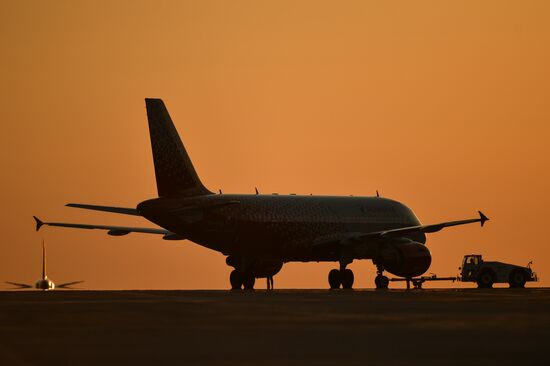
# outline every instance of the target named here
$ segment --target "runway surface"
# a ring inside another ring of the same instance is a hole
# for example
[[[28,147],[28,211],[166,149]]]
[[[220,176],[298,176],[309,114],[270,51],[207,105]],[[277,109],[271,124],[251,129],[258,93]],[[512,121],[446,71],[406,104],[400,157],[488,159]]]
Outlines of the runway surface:
[[[104,291],[0,292],[0,365],[97,365],[101,364],[158,365],[308,365],[514,365],[547,364],[550,353],[550,289],[502,289],[486,290],[469,289],[465,290],[395,290],[387,291],[365,290],[346,291],[308,290],[287,290],[244,292],[218,291]]]

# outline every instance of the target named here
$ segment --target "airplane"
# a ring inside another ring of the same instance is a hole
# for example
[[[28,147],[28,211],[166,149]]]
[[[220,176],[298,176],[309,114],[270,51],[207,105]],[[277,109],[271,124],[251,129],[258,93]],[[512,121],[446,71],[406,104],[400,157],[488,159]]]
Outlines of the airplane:
[[[423,274],[430,268],[432,257],[426,245],[426,235],[449,227],[479,222],[483,226],[488,219],[480,210],[477,218],[423,225],[408,206],[397,201],[379,196],[338,196],[260,194],[256,188],[255,194],[234,194],[214,193],[207,189],[200,180],[163,101],[146,97],[145,101],[154,165],[158,197],[143,201],[133,208],[75,203],[68,203],[70,207],[143,217],[160,227],[151,228],[52,222],[44,222],[34,216],[37,232],[43,225],[59,227],[106,230],[109,235],[120,236],[135,232],[162,235],[163,240],[189,240],[197,244],[219,252],[226,256],[226,264],[233,267],[229,280],[232,289],[253,289],[257,278],[267,278],[268,288],[273,288],[273,278],[286,262],[337,262],[339,266],[328,273],[329,288],[353,288],[354,274],[347,266],[355,260],[370,259],[376,267],[375,285],[377,289],[388,289],[389,280],[384,271],[409,279]]]
[[[26,284],[7,281],[5,283],[18,287],[15,289],[22,289],[33,288],[46,291],[55,289],[56,285],[47,277],[46,272],[46,249],[44,241],[42,243],[42,277],[33,285]],[[84,282],[85,281],[74,281],[72,282],[64,283],[57,286],[57,288],[70,289],[70,286]]]

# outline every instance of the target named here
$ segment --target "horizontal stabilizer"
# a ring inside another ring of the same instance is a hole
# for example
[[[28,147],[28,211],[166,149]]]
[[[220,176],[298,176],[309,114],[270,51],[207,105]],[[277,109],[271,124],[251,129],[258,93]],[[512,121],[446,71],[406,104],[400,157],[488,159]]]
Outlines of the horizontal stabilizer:
[[[73,203],[69,203],[65,206],[70,207],[92,210],[108,212],[122,214],[138,216],[141,216],[138,211],[134,208],[128,208],[108,206],[95,205],[85,204]]]
[[[7,281],[6,282],[6,283],[11,285],[16,286],[20,289],[27,288],[31,288],[34,286],[26,284],[18,283]]]
[[[96,229],[108,231],[108,234],[116,236],[125,235],[133,232],[164,235],[165,240],[183,240],[183,237],[166,229],[156,228],[128,227],[122,226],[100,225],[72,223],[44,222],[35,216],[34,217],[37,223],[36,227],[38,231],[43,226],[49,226],[73,228],[84,229]]]
[[[65,283],[58,285],[56,285],[56,288],[61,288],[70,289],[70,286],[82,283],[85,281],[74,281],[72,282]]]

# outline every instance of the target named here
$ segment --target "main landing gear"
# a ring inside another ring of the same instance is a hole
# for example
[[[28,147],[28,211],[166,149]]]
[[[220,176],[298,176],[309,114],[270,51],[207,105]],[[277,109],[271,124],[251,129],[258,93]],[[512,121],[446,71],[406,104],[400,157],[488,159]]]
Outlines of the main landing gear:
[[[233,270],[230,275],[230,282],[232,290],[240,290],[244,288],[246,290],[253,290],[255,283],[255,278],[253,274],[249,273],[244,273],[237,270]],[[267,285],[267,290],[274,290],[274,285],[273,276],[266,277]]]
[[[354,279],[354,275],[352,271],[345,266],[351,262],[340,261],[340,269],[333,269],[329,272],[328,276],[328,280],[330,289],[337,289],[341,288],[346,289],[350,289],[353,287]],[[375,281],[376,289],[388,289],[389,285],[389,278],[383,275],[384,268],[382,265],[376,264],[377,271],[377,275]]]
[[[334,269],[329,272],[328,279],[330,289],[338,289],[341,287],[344,289],[350,289],[353,287],[354,279],[354,275],[352,270],[346,268],[347,264],[351,263],[351,261],[341,260],[340,263],[340,269]]]
[[[276,258],[260,258],[251,256],[249,257],[244,257],[240,255],[229,255],[226,259],[226,265],[235,268],[231,271],[229,281],[230,279],[231,290],[239,290],[243,289],[248,290],[253,290],[256,280],[260,278],[266,278],[267,286],[267,290],[274,290],[274,281],[273,277],[279,272],[283,265],[283,260]]]
[[[350,269],[346,269],[345,266],[348,263],[341,263],[340,269],[333,269],[329,272],[328,279],[330,289],[337,289],[341,288],[346,289],[350,289],[353,287],[354,279],[354,274]],[[384,269],[382,265],[376,265],[377,271],[377,275],[375,281],[376,289],[388,289],[390,280],[385,276],[383,274]]]
[[[351,289],[353,285],[354,281],[354,275],[351,269],[346,269],[342,270],[336,269],[332,269],[329,273],[328,278],[330,289],[338,289],[341,287],[345,289]]]
[[[249,272],[242,272],[237,270],[233,270],[230,275],[231,290],[239,290],[243,288],[246,290],[250,290],[254,289],[255,279],[254,275]]]

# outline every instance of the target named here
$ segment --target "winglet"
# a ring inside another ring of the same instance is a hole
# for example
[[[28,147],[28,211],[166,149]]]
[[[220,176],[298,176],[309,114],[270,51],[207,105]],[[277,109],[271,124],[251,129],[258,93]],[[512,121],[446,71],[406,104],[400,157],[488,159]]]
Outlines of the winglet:
[[[484,223],[490,219],[484,215],[481,211],[478,211],[479,215],[480,215],[480,219],[481,227],[483,227]]]
[[[35,219],[36,223],[36,231],[39,231],[41,227],[42,227],[44,223],[38,218],[35,216],[32,217]]]

